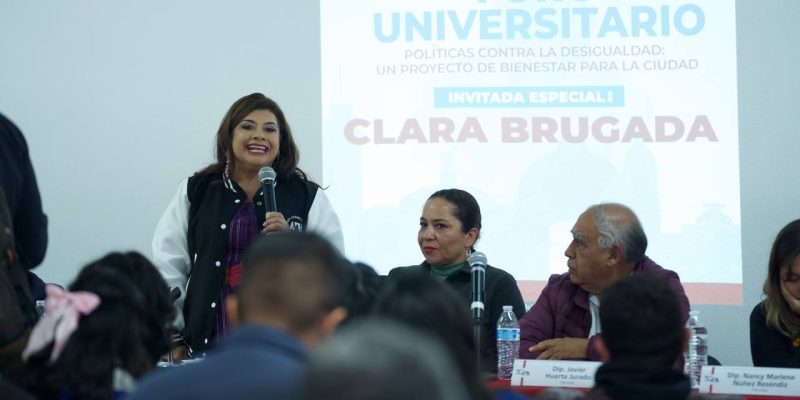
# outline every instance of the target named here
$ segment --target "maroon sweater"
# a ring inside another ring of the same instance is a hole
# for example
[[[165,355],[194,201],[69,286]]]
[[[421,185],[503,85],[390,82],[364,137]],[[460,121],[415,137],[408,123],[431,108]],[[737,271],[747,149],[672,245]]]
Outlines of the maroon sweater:
[[[529,359],[536,359],[541,352],[531,352],[527,349],[543,340],[558,338],[589,338],[589,344],[587,350],[587,359],[593,361],[600,361],[600,357],[595,348],[593,342],[597,336],[588,337],[592,321],[589,305],[589,293],[571,282],[569,273],[558,275],[552,275],[533,307],[526,313],[520,321],[521,336],[520,345],[520,358]],[[674,272],[663,268],[645,256],[633,269],[634,274],[645,273],[666,280],[677,295],[682,307],[682,315],[684,320],[688,319],[689,301],[680,282],[678,274]]]

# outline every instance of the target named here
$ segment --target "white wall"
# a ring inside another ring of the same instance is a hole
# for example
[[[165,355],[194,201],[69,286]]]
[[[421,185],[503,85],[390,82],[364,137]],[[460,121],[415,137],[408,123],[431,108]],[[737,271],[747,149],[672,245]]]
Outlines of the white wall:
[[[215,131],[228,107],[239,97],[260,90],[283,106],[302,152],[300,165],[314,176],[321,177],[319,44],[318,1],[109,1],[105,0],[53,1],[2,0],[0,10],[0,111],[17,123],[27,137],[50,225],[50,244],[44,264],[34,271],[50,281],[68,283],[82,264],[113,249],[137,249],[149,255],[152,232],[169,199],[175,194],[179,181],[212,161]]]
[[[35,270],[48,282],[68,283],[82,265],[110,250],[135,249],[148,254],[153,228],[180,180],[211,161],[214,132],[228,106],[240,96],[258,90],[276,99],[285,109],[302,153],[301,166],[321,180],[319,36],[319,1],[227,1],[53,1],[3,0],[0,4],[0,111],[17,123],[27,136],[50,224],[50,243],[44,264]],[[797,155],[800,150],[800,79],[795,75],[800,65],[800,35],[794,25],[800,18],[800,2],[792,0],[737,1],[743,252],[745,304],[741,307],[699,306],[701,317],[709,325],[712,353],[726,365],[749,365],[748,315],[759,298],[771,242],[779,228],[798,215],[800,168]]]

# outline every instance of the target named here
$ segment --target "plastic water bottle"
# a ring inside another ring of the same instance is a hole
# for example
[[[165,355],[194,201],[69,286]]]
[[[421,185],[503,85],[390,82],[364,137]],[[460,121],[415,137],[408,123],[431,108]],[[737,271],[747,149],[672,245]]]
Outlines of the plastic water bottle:
[[[520,341],[520,330],[518,321],[513,311],[513,307],[509,305],[504,305],[502,314],[498,320],[496,333],[497,343],[497,354],[498,360],[497,375],[499,379],[507,380],[511,378],[513,370],[514,361],[518,358]]]
[[[699,320],[699,311],[690,311],[687,326],[691,331],[691,335],[687,346],[687,350],[684,354],[685,361],[684,372],[691,380],[692,388],[698,388],[700,381],[702,367],[707,365],[708,346],[707,341],[707,329]]]

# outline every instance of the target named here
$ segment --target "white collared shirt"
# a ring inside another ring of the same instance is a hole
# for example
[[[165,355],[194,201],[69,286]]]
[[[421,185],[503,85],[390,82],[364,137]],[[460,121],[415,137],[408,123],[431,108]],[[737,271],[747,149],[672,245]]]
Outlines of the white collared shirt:
[[[599,317],[599,309],[600,301],[598,297],[593,294],[589,294],[589,305],[592,321],[588,337],[591,337],[601,332],[601,329]]]

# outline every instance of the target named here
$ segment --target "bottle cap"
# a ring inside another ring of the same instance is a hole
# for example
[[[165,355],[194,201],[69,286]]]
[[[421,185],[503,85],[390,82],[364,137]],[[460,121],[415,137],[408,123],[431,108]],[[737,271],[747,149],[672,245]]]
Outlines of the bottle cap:
[[[503,307],[503,311],[513,311],[513,306],[509,305],[504,305]]]

